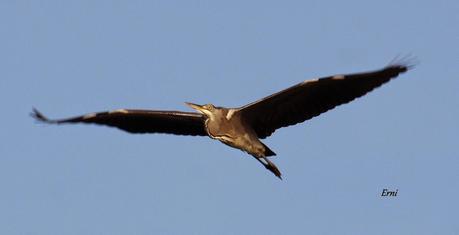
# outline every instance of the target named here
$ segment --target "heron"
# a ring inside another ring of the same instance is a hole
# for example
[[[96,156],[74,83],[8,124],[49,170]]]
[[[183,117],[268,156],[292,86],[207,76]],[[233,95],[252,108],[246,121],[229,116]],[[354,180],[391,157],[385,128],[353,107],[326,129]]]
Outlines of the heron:
[[[195,136],[208,136],[229,146],[243,151],[251,155],[267,169],[282,180],[281,173],[277,166],[268,158],[277,155],[260,140],[271,136],[277,129],[301,123],[334,108],[339,105],[344,104],[364,95],[410,69],[412,65],[400,62],[390,64],[381,69],[367,72],[348,74],[341,74],[305,81],[246,105],[236,108],[228,108],[216,106],[212,104],[201,105],[193,103],[184,102],[196,112],[147,110],[129,109],[120,109],[102,112],[98,112],[62,119],[49,119],[34,108],[31,114],[37,121],[53,124],[78,123],[98,124],[115,127],[130,133],[159,133]]]

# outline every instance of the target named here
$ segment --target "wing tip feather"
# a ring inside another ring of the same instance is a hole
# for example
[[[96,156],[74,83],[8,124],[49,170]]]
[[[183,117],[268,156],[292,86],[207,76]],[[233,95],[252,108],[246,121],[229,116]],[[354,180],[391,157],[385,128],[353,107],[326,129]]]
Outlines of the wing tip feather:
[[[31,111],[30,116],[36,120],[36,121],[44,123],[57,123],[54,121],[49,119],[34,107],[32,109],[32,113]]]
[[[415,67],[419,65],[420,61],[416,57],[411,54],[409,54],[402,57],[398,56],[396,56],[386,67],[386,69],[397,69],[395,70],[399,73],[403,73],[415,68]]]

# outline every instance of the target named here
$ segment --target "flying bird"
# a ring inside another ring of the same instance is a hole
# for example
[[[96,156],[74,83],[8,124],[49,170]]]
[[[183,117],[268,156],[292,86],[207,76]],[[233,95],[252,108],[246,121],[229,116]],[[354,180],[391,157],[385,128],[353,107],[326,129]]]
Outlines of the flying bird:
[[[336,75],[312,80],[308,80],[244,106],[236,108],[228,108],[215,106],[211,104],[200,105],[186,102],[186,104],[198,112],[167,111],[124,109],[119,109],[111,111],[91,113],[85,115],[63,119],[50,120],[37,110],[33,108],[32,116],[39,121],[52,124],[77,123],[90,123],[116,127],[130,133],[163,133],[179,135],[208,136],[234,148],[244,151],[251,155],[267,169],[282,180],[281,173],[277,167],[268,157],[277,155],[260,140],[268,137],[278,129],[303,122],[334,108],[339,105],[347,103],[362,96],[410,69],[412,66],[405,63],[394,63],[376,71],[344,75]]]

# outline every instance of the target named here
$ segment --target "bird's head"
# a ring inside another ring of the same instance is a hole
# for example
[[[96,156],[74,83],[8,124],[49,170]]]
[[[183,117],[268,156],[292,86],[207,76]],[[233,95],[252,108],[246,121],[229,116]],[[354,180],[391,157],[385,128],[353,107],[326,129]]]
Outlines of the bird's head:
[[[200,105],[192,103],[186,102],[185,102],[187,105],[201,113],[209,117],[212,117],[214,112],[215,112],[216,108],[214,105],[210,104]]]

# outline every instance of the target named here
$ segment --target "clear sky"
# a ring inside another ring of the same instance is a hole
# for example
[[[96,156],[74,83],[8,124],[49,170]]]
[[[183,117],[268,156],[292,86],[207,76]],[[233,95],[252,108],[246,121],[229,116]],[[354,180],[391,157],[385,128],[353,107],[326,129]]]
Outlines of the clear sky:
[[[0,155],[0,234],[459,234],[459,153],[458,149],[459,113],[459,2],[455,0],[421,1],[416,0],[276,1],[33,1],[4,0],[0,2],[0,103],[2,109]],[[412,53],[420,62],[416,68],[364,97],[297,126],[281,129],[264,142],[278,154],[273,160],[283,172],[284,180],[280,181],[248,155],[205,137],[188,137],[168,135],[133,135],[111,128],[89,125],[50,126],[36,123],[28,115],[34,105],[53,119],[119,108],[136,108],[192,111],[182,102],[211,103],[222,106],[237,107],[307,79],[336,74],[380,69],[397,56]],[[383,188],[398,190],[398,197],[380,197]]]

